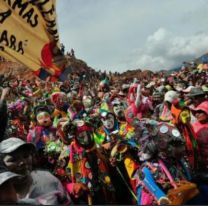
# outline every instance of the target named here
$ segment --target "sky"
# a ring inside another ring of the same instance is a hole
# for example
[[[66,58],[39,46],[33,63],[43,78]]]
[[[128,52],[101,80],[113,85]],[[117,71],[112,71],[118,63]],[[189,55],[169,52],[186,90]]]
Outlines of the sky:
[[[60,40],[65,46],[65,50],[70,51],[73,47],[76,57],[83,60],[91,67],[97,70],[116,71],[122,72],[127,70],[138,69],[150,69],[154,71],[172,68],[182,64],[183,61],[190,61],[200,56],[208,51],[208,5],[207,0],[57,0],[57,18]]]

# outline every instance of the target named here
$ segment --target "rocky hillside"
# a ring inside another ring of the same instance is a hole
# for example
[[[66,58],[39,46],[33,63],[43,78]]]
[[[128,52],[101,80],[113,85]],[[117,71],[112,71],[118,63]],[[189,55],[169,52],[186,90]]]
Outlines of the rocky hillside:
[[[147,79],[151,77],[154,73],[152,71],[148,70],[143,70],[143,71],[139,69],[135,69],[137,70],[129,70],[118,75],[117,77],[117,74],[114,78],[126,81],[130,81],[128,80],[132,81],[132,79],[137,78],[139,80],[143,79]]]
[[[11,72],[14,76],[19,76],[22,78],[30,80],[31,79],[35,77],[31,70],[20,64],[8,61],[6,61],[1,58],[0,59],[0,74],[3,74]],[[119,81],[126,81],[124,82],[132,81],[132,79],[137,78],[138,80],[142,79],[147,81],[153,76],[154,72],[153,72],[148,69],[146,70],[137,69],[133,70],[129,70],[125,72],[121,73],[117,72],[111,74],[112,79],[114,82]],[[67,62],[67,66],[66,67],[70,70],[72,74],[82,74],[84,73],[90,75],[97,75],[99,72],[88,66],[87,63],[82,60],[78,59],[74,56],[68,55],[66,55]],[[169,71],[163,71],[164,73]]]
[[[15,76],[19,76],[21,78],[27,79],[29,80],[33,78],[34,78],[34,74],[26,67],[20,64],[8,61],[2,60],[0,62],[0,74],[3,74],[10,73]]]
[[[27,79],[29,80],[35,77],[31,70],[21,64],[9,61],[7,61],[2,58],[0,58],[0,74],[3,74],[10,73],[15,76],[19,76],[21,78]],[[84,72],[89,72],[89,71],[97,73],[96,72],[96,71],[89,67],[84,61],[71,57],[66,56],[68,61],[67,66],[67,67],[71,69],[72,73],[76,73],[78,74]]]

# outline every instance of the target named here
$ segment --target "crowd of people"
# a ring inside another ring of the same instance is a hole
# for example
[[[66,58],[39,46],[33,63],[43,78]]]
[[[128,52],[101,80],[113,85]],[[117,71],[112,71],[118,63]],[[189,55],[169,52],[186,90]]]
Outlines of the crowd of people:
[[[71,73],[66,81],[62,82],[43,81],[36,78],[32,80],[20,79],[11,75],[1,75],[0,80],[1,92],[0,109],[0,204],[52,205],[59,204],[86,204],[90,205],[103,204],[144,205],[177,205],[186,204],[197,205],[208,204],[208,69],[198,69],[195,64],[193,67],[184,67],[180,71],[167,75],[163,73],[156,73],[143,79],[138,76],[133,79],[124,80],[105,74]]]

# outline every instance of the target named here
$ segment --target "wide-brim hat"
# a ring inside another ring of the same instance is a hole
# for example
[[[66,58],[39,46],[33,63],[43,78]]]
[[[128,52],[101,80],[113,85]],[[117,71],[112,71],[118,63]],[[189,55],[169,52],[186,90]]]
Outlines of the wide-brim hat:
[[[167,92],[166,92],[164,96],[164,101],[166,101],[171,103],[176,99],[180,96],[179,95],[176,91],[171,90]]]
[[[182,90],[184,93],[189,93],[190,92],[192,88],[196,88],[193,86],[188,86],[186,89]]]
[[[184,90],[185,86],[185,84],[183,83],[179,83],[181,82],[177,83],[174,87],[176,91],[180,92]]]
[[[153,82],[148,83],[146,86],[147,90],[148,89],[154,86],[155,84],[155,82],[151,81]]]
[[[195,87],[191,89],[189,93],[189,94],[186,95],[189,97],[193,97],[198,96],[205,95],[204,91],[200,88],[199,87]]]

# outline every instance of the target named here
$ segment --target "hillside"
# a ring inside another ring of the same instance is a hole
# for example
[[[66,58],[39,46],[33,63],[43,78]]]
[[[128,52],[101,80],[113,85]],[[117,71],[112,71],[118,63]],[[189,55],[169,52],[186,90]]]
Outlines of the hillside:
[[[20,64],[8,61],[6,61],[2,58],[0,58],[0,74],[3,74],[11,72],[14,76],[18,76],[21,78],[30,80],[31,79],[35,77],[31,70]],[[88,66],[87,63],[80,59],[78,59],[74,56],[66,54],[66,58],[67,60],[67,64],[66,68],[70,71],[70,74],[82,74],[84,73],[88,75],[97,75],[99,72]],[[138,80],[143,79],[148,81],[149,78],[153,76],[154,72],[148,69],[144,70],[139,69],[135,69],[133,70],[128,70],[122,73],[114,72],[116,73],[111,73],[111,78],[112,76],[113,81],[132,81],[133,78],[137,78]],[[159,71],[164,73],[169,74],[175,71],[179,71],[181,67],[177,67],[167,71]],[[205,58],[203,57],[208,58],[208,54],[205,54],[195,60],[197,64],[198,63],[200,62]]]
[[[29,80],[35,77],[35,76],[30,69],[21,64],[9,61],[7,61],[2,58],[0,58],[0,74],[6,74],[12,72],[10,73],[14,76],[18,76],[23,79],[27,79]],[[67,65],[66,67],[73,73],[77,73],[77,74],[85,72],[86,73],[92,73],[92,72],[96,73],[96,71],[89,67],[84,61],[71,57],[66,56],[67,60]]]
[[[31,71],[31,70],[24,66],[20,64],[8,61],[3,60],[3,62],[1,59],[0,64],[0,74],[6,74],[11,72],[12,75],[17,76],[18,76],[23,79],[27,79],[29,80],[33,78],[34,78],[34,74]]]

